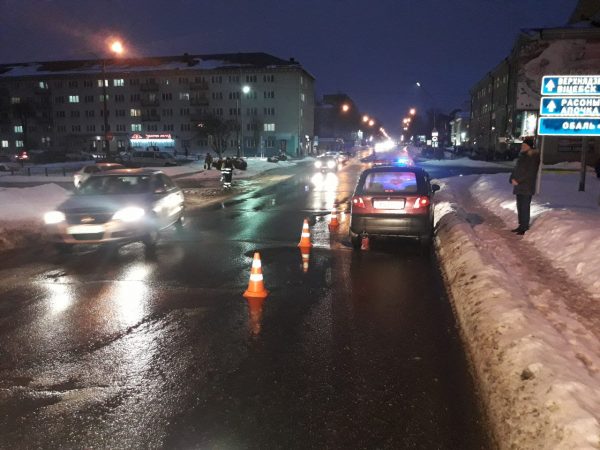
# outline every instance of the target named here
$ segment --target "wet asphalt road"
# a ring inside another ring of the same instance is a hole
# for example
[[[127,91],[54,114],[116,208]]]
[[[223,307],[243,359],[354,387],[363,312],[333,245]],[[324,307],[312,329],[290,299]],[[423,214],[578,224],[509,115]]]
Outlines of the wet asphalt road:
[[[250,192],[190,213],[184,233],[167,232],[155,255],[146,255],[141,244],[130,244],[113,253],[100,249],[84,249],[64,258],[47,249],[31,249],[7,255],[0,266],[0,448],[185,448],[252,449],[289,448],[434,448],[463,449],[490,448],[448,302],[444,295],[433,255],[422,254],[417,246],[400,242],[374,242],[371,252],[352,252],[346,237],[346,216],[338,233],[327,232],[328,213],[334,203],[346,204],[361,166],[354,164],[335,176],[313,183],[303,168],[291,169],[289,179],[259,190],[260,180]],[[266,286],[271,295],[263,302],[248,302],[241,296],[247,286],[253,251],[260,251]],[[306,274],[297,245],[304,217],[310,218],[313,245]]]

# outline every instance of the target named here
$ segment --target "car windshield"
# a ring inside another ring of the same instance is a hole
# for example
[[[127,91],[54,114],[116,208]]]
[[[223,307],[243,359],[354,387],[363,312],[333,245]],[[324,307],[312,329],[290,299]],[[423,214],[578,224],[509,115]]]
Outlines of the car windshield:
[[[417,193],[418,188],[416,176],[414,172],[407,172],[392,171],[388,172],[374,172],[367,175],[364,182],[363,189],[364,193],[369,194],[398,193],[407,194]]]
[[[135,176],[127,175],[122,176],[111,176],[91,177],[84,183],[78,193],[81,195],[111,195],[138,194],[148,192],[150,185],[150,176],[144,175]]]

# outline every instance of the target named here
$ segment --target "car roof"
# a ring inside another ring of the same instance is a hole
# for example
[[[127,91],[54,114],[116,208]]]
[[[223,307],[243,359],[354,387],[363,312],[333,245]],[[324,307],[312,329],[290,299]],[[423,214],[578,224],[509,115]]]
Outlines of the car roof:
[[[160,170],[145,168],[125,168],[123,169],[117,169],[96,174],[92,175],[96,177],[101,176],[121,176],[125,175],[132,176],[141,176],[146,175],[146,176],[164,173]]]
[[[378,172],[388,172],[392,171],[397,172],[413,172],[417,174],[427,175],[427,173],[424,169],[417,167],[413,166],[393,165],[382,165],[384,166],[379,166],[365,169],[361,175],[364,175],[369,173]]]

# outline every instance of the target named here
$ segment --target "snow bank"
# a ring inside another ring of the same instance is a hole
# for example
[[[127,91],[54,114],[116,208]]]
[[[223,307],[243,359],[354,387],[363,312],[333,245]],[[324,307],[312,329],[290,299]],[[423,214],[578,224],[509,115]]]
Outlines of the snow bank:
[[[470,190],[474,198],[493,212],[504,212],[503,220],[513,225],[515,213],[510,210],[513,201],[505,174],[491,176],[455,178],[439,183],[444,187],[437,198],[436,212],[437,228],[436,247],[451,299],[495,437],[501,448],[538,449],[600,448],[600,386],[598,382],[600,363],[596,336],[572,323],[575,319],[562,311],[554,312],[553,308],[562,309],[554,301],[553,291],[548,292],[529,278],[532,269],[521,267],[513,261],[504,239],[515,241],[517,237],[502,229],[491,232],[494,217],[479,217],[463,200],[457,201],[458,184],[472,184]],[[558,242],[583,223],[576,219],[586,215],[576,208],[570,212],[573,220],[569,223],[548,205],[537,209],[534,228],[538,228],[539,237],[534,238],[534,229],[524,237],[549,255],[573,261],[573,252],[563,252],[565,245]],[[578,239],[590,238],[597,228],[598,221],[594,228],[591,222],[585,222]],[[587,200],[577,197],[577,204],[589,205]],[[596,250],[596,267],[600,266],[600,253]],[[559,228],[561,232],[554,236],[549,230]],[[554,189],[547,189],[547,197],[553,197]],[[591,281],[580,276],[580,282]],[[532,291],[540,294],[532,297]]]
[[[26,188],[0,188],[0,250],[14,248],[38,239],[43,235],[43,226],[42,217],[43,213],[53,209],[70,195],[69,191],[55,184],[47,184],[39,186]]]

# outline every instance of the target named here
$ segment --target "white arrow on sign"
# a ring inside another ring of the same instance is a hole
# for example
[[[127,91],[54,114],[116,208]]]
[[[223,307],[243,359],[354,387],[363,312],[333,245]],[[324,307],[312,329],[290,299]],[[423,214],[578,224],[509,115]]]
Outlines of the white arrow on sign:
[[[556,110],[557,106],[555,102],[553,101],[551,101],[547,106],[548,111],[551,113],[552,113]]]
[[[550,91],[553,91],[556,86],[552,79],[546,84],[546,88]]]

